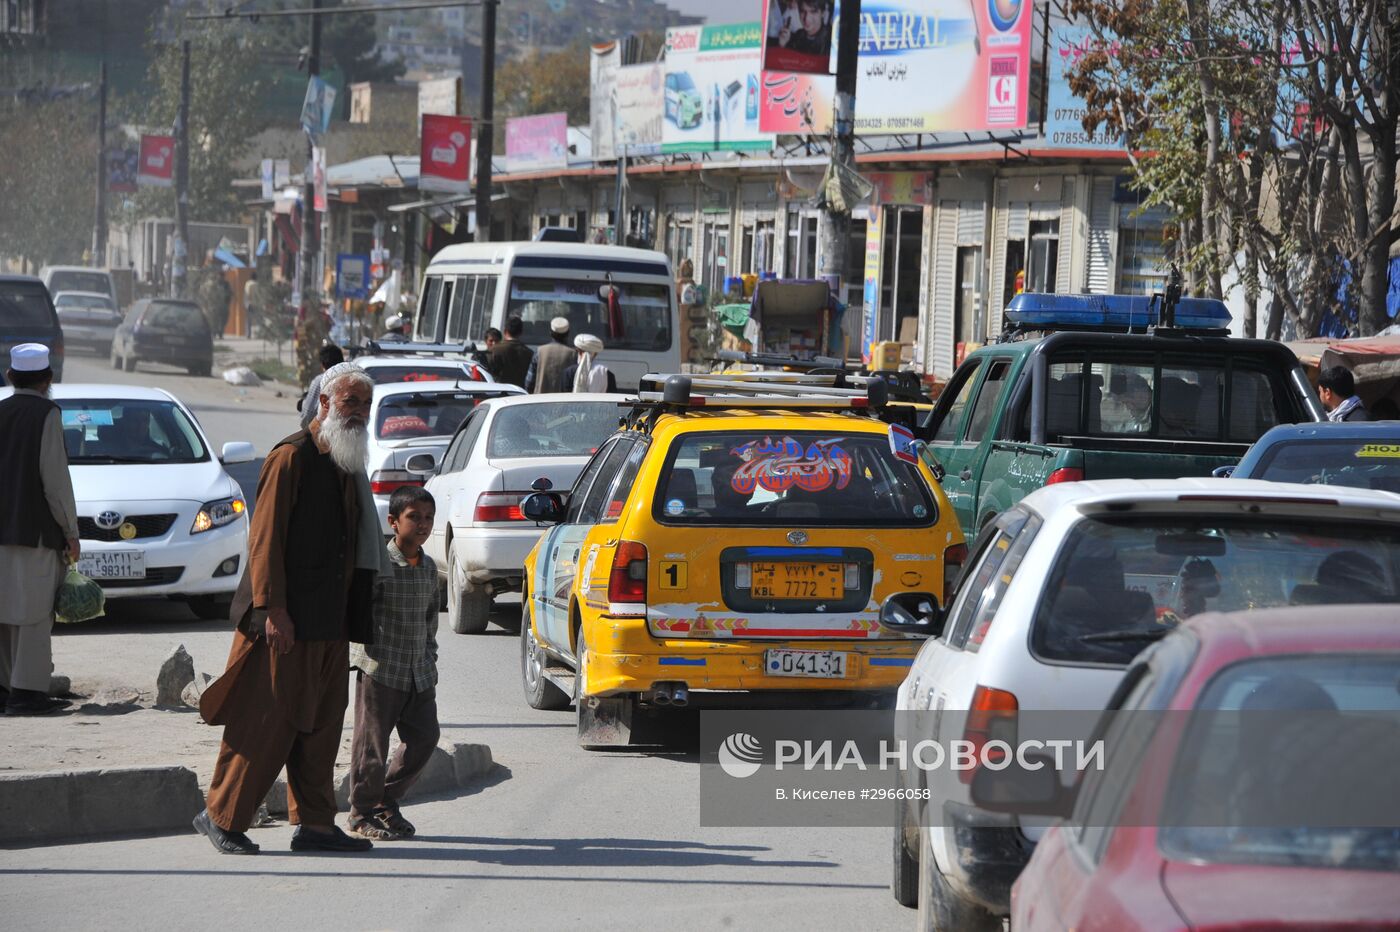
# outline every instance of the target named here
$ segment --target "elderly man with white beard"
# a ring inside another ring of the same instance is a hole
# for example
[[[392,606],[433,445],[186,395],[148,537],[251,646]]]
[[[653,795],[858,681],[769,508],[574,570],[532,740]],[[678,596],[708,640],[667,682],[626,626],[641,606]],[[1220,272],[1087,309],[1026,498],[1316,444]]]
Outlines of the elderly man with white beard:
[[[364,851],[372,846],[367,839],[353,838],[337,827],[333,774],[348,700],[349,640],[366,643],[371,631],[369,604],[375,575],[388,572],[382,535],[366,476],[367,424],[374,384],[363,370],[349,363],[332,367],[322,376],[318,416],[304,429],[280,441],[267,456],[261,471],[250,532],[247,568],[232,604],[231,617],[237,626],[225,673],[204,692],[200,704],[203,720],[225,728],[204,809],[193,824],[223,854],[256,854],[260,848],[244,834],[279,772],[286,766],[289,821],[297,826],[290,845],[294,851]]]

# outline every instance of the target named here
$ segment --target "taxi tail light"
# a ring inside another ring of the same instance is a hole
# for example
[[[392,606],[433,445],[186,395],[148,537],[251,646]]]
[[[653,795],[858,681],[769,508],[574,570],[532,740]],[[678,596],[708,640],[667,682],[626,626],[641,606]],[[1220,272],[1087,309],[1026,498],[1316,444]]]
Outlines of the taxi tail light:
[[[979,685],[974,692],[966,720],[963,738],[971,744],[973,760],[977,762],[973,767],[959,771],[959,780],[970,785],[982,760],[986,744],[992,740],[1000,740],[1012,747],[1016,745],[1018,701],[1015,695],[1007,691]],[[999,748],[991,752],[999,761],[1003,755]]]
[[[403,470],[377,470],[370,475],[370,481],[372,493],[378,495],[390,495],[398,488],[404,486],[421,486],[425,483],[423,479]]]
[[[520,504],[531,492],[516,492],[487,492],[479,495],[474,508],[474,521],[480,522],[524,521],[525,517],[521,511]]]
[[[944,555],[944,577],[943,602],[945,606],[950,603],[953,590],[968,555],[968,549],[965,543],[958,543],[945,548]]]
[[[1067,482],[1082,481],[1086,477],[1083,468],[1073,467],[1062,467],[1052,471],[1046,481],[1046,485]]]
[[[647,596],[647,568],[648,554],[645,545],[639,542],[623,540],[619,543],[615,552],[609,577],[608,598],[609,603],[645,603]]]

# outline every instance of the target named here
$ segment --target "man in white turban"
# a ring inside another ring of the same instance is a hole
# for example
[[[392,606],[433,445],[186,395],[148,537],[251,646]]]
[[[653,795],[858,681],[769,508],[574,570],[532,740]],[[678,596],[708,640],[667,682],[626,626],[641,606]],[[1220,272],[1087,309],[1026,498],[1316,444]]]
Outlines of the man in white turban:
[[[599,337],[585,333],[575,336],[574,345],[577,355],[577,361],[565,372],[565,380],[574,393],[592,393],[617,392],[615,378],[605,365],[596,361],[599,353],[604,349],[604,344]]]

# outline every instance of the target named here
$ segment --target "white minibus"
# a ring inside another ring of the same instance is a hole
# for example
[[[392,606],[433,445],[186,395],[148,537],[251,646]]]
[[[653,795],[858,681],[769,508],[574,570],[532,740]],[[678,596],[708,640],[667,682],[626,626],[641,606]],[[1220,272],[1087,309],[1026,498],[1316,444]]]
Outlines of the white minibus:
[[[439,251],[429,263],[421,288],[412,339],[422,343],[483,345],[485,331],[491,326],[503,331],[508,317],[519,316],[524,324],[523,341],[533,349],[551,340],[550,323],[555,316],[568,318],[572,334],[590,333],[600,338],[606,347],[598,359],[612,371],[620,389],[633,390],[646,372],[680,372],[683,342],[669,260],[663,253],[633,248],[554,242],[511,242],[451,245]],[[612,284],[613,302],[606,300],[608,284]]]

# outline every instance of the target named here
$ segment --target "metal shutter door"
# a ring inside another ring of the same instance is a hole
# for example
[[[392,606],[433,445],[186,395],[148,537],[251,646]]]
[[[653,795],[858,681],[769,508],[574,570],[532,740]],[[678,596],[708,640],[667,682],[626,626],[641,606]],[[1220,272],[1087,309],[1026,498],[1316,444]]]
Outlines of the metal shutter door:
[[[1112,292],[1113,280],[1113,218],[1114,208],[1113,197],[1115,178],[1096,178],[1093,182],[1090,209],[1089,229],[1087,238],[1086,289],[1091,294],[1108,294]]]

